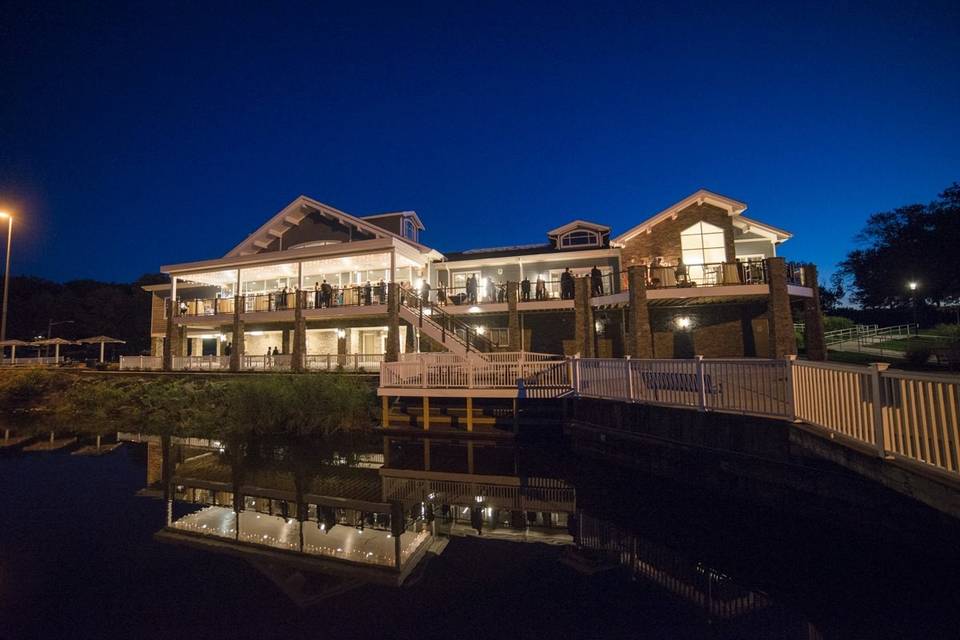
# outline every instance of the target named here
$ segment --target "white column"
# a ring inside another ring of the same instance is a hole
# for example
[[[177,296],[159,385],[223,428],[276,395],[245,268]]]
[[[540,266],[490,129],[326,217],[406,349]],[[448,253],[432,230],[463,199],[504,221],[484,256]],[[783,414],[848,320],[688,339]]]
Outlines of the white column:
[[[238,267],[236,278],[236,286],[234,294],[236,296],[241,294],[241,271]]]
[[[396,249],[395,247],[391,249],[390,256],[390,271],[389,282],[394,282],[396,274]]]
[[[171,300],[176,300],[177,294],[177,280],[176,276],[171,275],[171,294],[170,296]]]
[[[303,278],[302,261],[298,263],[298,287],[302,292],[303,288]]]
[[[104,358],[105,344],[106,343],[102,342],[100,344],[100,355],[99,362],[102,363],[104,362]]]

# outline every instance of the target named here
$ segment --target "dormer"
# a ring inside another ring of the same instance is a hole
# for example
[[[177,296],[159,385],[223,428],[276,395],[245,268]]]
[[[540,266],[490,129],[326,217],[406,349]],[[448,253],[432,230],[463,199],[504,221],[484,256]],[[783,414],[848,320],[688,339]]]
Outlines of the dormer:
[[[425,228],[415,211],[397,211],[363,216],[362,219],[413,242],[419,242],[419,232]]]
[[[582,220],[576,220],[548,232],[548,237],[557,250],[570,250],[604,248],[609,246],[609,239],[610,227]]]

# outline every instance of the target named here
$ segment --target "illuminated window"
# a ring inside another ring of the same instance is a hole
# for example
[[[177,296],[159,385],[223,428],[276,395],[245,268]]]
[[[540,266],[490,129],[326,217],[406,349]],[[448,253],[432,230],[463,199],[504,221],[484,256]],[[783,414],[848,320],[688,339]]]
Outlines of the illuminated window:
[[[580,229],[566,233],[560,237],[560,247],[596,246],[600,244],[598,233],[593,231]]]
[[[414,222],[411,218],[404,218],[403,223],[403,236],[411,240],[416,240],[416,230]]]
[[[687,265],[698,265],[722,263],[726,262],[726,253],[724,231],[720,228],[705,222],[699,222],[681,232],[681,245],[683,262]]]

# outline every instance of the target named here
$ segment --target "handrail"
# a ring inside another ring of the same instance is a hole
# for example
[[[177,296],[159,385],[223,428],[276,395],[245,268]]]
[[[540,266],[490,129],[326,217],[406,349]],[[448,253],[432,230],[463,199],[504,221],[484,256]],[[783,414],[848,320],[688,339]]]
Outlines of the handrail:
[[[479,334],[467,323],[453,315],[445,312],[442,307],[428,300],[424,300],[415,290],[405,287],[400,287],[400,304],[414,311],[418,316],[418,323],[422,328],[425,317],[427,322],[433,322],[441,332],[444,340],[449,335],[463,346],[467,352],[472,351],[486,352],[493,350],[493,344],[490,340]],[[457,333],[458,329],[463,331],[464,338]]]

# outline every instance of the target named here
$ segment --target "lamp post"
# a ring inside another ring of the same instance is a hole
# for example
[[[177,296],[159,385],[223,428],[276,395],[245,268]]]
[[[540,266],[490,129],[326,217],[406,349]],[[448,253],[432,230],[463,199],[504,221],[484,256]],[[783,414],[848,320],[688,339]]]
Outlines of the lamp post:
[[[918,313],[916,293],[918,288],[918,281],[909,281],[908,284],[908,288],[911,292],[913,311],[913,322],[914,326],[918,328]]]
[[[0,211],[0,218],[6,218],[8,222],[8,228],[6,254],[5,260],[6,264],[4,274],[4,286],[2,304],[2,318],[0,318],[0,341],[6,340],[6,330],[9,288],[10,264],[13,216],[7,212]]]

